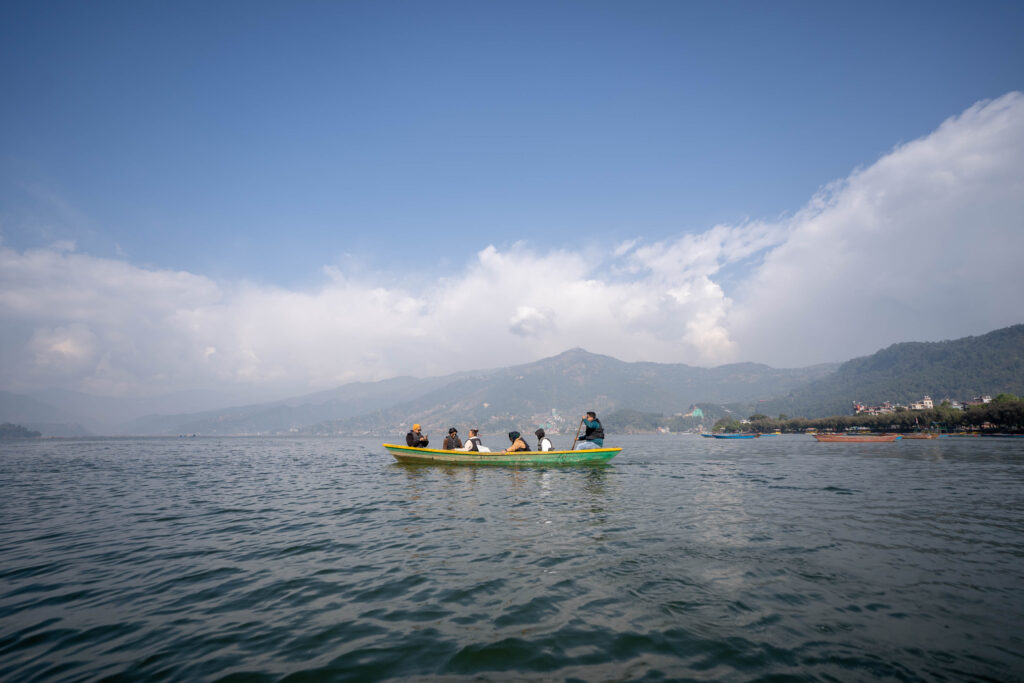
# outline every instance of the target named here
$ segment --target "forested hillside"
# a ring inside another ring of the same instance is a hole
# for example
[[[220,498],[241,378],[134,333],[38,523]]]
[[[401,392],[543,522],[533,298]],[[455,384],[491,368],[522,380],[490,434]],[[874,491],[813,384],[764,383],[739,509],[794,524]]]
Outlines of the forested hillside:
[[[793,416],[814,417],[849,414],[853,401],[876,405],[886,401],[905,404],[929,395],[938,403],[946,397],[958,400],[969,400],[982,394],[995,395],[1005,392],[1018,395],[1024,393],[1024,323],[981,335],[949,341],[898,343],[869,356],[854,359],[842,364],[835,373],[798,388],[783,398],[757,404],[756,412],[772,415],[783,413]]]

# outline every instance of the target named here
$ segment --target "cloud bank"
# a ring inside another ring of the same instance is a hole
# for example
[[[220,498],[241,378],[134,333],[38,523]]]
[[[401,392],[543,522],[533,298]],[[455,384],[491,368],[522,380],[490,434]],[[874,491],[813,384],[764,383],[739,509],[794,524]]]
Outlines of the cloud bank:
[[[299,291],[245,282],[218,282],[199,274],[149,268],[76,252],[71,244],[23,251],[0,247],[0,386],[14,391],[57,385],[105,395],[157,394],[187,388],[248,387],[266,392],[294,393],[404,374],[423,376],[528,361],[578,346],[621,358],[710,365],[740,360],[799,366],[865,354],[897,341],[954,338],[1024,321],[1024,274],[1019,255],[1024,252],[1024,95],[1014,93],[973,106],[921,139],[899,146],[874,163],[827,187],[790,217],[719,226],[663,242],[610,244],[600,251],[538,253],[526,244],[483,248],[463,272],[445,275],[421,287],[398,286],[330,265],[316,288]]]

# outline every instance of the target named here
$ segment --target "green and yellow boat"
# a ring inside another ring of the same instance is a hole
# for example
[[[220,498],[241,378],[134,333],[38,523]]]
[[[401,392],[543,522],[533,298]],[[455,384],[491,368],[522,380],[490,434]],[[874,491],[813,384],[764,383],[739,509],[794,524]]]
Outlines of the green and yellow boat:
[[[540,466],[549,465],[588,465],[605,463],[620,452],[622,448],[607,448],[561,451],[526,451],[507,453],[499,451],[491,452],[477,452],[411,447],[386,443],[382,446],[398,461],[404,463],[457,465]]]

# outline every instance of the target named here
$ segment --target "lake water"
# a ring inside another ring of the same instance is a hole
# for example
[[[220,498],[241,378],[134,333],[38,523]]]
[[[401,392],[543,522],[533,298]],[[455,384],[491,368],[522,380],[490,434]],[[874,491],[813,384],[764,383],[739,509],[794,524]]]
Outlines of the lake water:
[[[681,435],[609,437],[625,451],[607,466],[558,469],[462,468],[399,465],[373,440],[244,438],[41,441],[0,445],[0,680],[32,680],[369,680],[393,678],[592,680],[868,680],[1021,680],[1024,669],[1024,439],[948,439],[880,444],[820,444],[805,436],[723,441]]]

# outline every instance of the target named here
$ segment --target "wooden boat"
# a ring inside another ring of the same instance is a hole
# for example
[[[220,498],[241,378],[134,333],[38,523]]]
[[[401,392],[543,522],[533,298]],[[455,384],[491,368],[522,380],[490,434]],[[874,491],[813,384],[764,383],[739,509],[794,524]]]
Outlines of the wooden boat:
[[[498,465],[527,466],[550,465],[584,465],[605,463],[620,452],[622,448],[607,448],[561,451],[524,451],[512,453],[496,452],[477,452],[411,447],[386,443],[382,445],[398,462],[407,463],[458,465]]]
[[[918,433],[910,433],[902,434],[902,439],[935,439],[940,436],[936,433],[925,433],[922,432]]]
[[[757,438],[761,435],[754,433],[752,434],[713,434],[712,437],[719,439],[748,439]]]
[[[820,442],[893,442],[902,438],[900,434],[884,434],[880,435],[858,434],[827,434],[817,433],[812,435]]]

